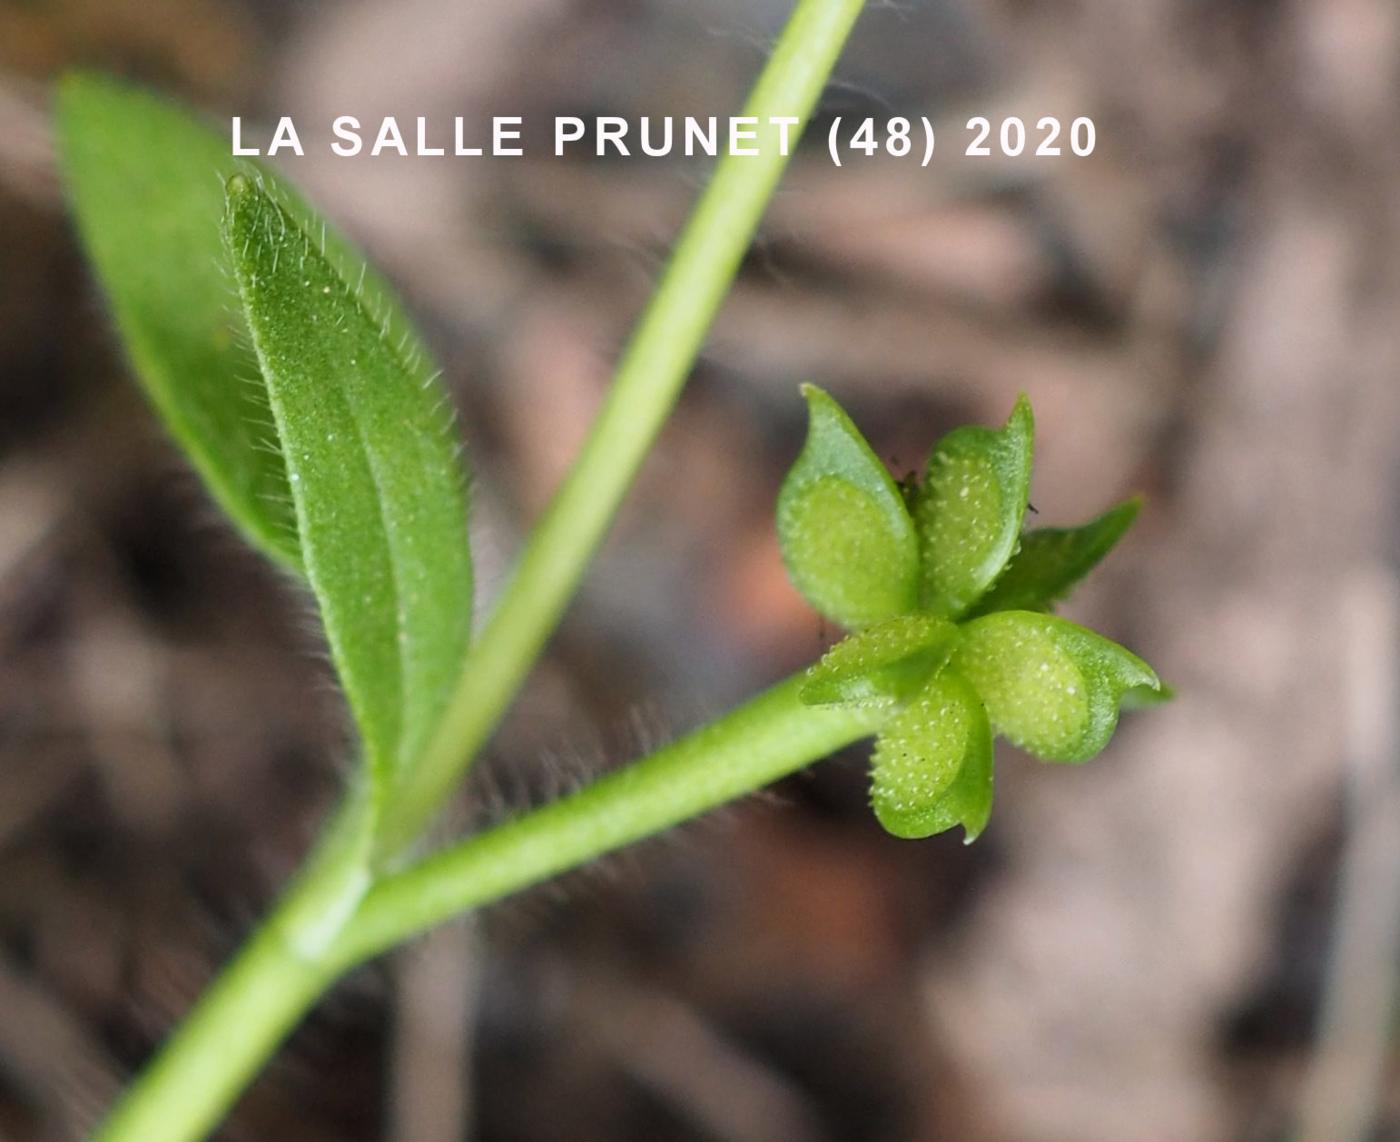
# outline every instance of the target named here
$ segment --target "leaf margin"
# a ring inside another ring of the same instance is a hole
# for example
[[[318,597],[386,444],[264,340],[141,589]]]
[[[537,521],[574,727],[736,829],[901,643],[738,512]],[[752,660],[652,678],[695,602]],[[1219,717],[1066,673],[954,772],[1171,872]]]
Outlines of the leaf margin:
[[[246,316],[287,460],[307,579],[316,597],[335,664],[379,786],[401,779],[429,740],[459,671],[471,636],[473,576],[467,528],[468,496],[445,394],[430,403],[437,376],[399,340],[357,283],[352,284],[280,199],[280,187],[249,167],[228,179],[223,227]],[[337,440],[341,432],[362,446],[361,490],[371,488],[383,538],[382,566],[370,568],[365,534],[345,524],[354,501],[344,493],[356,455]],[[394,450],[366,437],[365,416],[384,412],[385,391],[366,380],[377,353],[387,359],[377,363],[400,371],[409,403],[407,416],[378,416],[377,429],[385,441],[397,431]],[[303,372],[323,366],[308,351],[313,324],[333,359],[340,350],[329,328],[352,336],[355,350],[342,372],[342,386],[316,386]],[[375,457],[376,449],[419,459],[437,443],[434,493],[441,502],[413,500],[426,484],[423,464],[406,480]],[[433,542],[428,552],[413,530],[424,511],[452,516],[447,535],[461,546]],[[325,443],[337,443],[343,460],[332,476],[318,472],[321,424],[311,425],[319,414],[335,426]],[[319,321],[316,308],[346,303],[346,322]],[[300,259],[290,284],[281,260],[282,242]],[[295,320],[301,275],[311,300]],[[415,663],[414,653],[426,644],[432,652],[428,665]],[[270,267],[259,241],[274,248]],[[344,412],[332,413],[329,404],[341,399]],[[389,673],[397,683],[383,693]],[[444,593],[456,606],[442,607]],[[437,607],[437,618],[422,608]]]

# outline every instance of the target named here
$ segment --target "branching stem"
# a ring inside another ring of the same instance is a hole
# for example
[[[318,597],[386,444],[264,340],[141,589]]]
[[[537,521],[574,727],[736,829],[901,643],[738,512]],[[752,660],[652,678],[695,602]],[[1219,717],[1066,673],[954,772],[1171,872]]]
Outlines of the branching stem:
[[[291,889],[124,1097],[97,1135],[104,1142],[183,1142],[209,1133],[282,1040],[330,984],[349,967],[467,909],[481,906],[756,789],[872,731],[874,712],[807,708],[797,698],[797,680],[782,683],[726,717],[563,800],[455,846],[398,873],[382,870],[412,847],[498,722],[551,634],[677,398],[788,159],[778,148],[779,117],[806,122],[862,5],[862,0],[799,0],[744,110],[756,120],[758,156],[722,158],[624,355],[612,389],[570,474],[529,539],[512,578],[469,654],[441,727],[408,781],[385,799],[384,816],[354,792],[328,826],[326,839]]]
[[[677,245],[666,271],[621,360],[609,394],[572,469],[529,538],[511,580],[468,655],[460,680],[435,738],[396,797],[383,833],[380,851],[391,856],[412,843],[458,782],[504,713],[558,621],[679,394],[788,160],[780,151],[777,117],[797,117],[794,142],[816,103],[862,5],[862,0],[800,0],[743,111],[757,120],[758,156],[724,155]]]
[[[880,709],[806,706],[797,697],[802,675],[784,681],[724,717],[648,756],[540,809],[466,840],[376,884],[348,927],[342,951],[351,963],[385,950],[461,912],[480,907],[761,788],[875,731],[888,713]]]
[[[97,1135],[101,1142],[183,1142],[211,1131],[255,1072],[325,990],[348,969],[459,914],[489,904],[761,788],[873,732],[887,714],[878,708],[810,707],[800,701],[801,674],[788,679],[712,723],[566,797],[468,839],[381,880],[364,894],[363,863],[331,844],[207,993]],[[347,828],[346,837],[366,835]]]

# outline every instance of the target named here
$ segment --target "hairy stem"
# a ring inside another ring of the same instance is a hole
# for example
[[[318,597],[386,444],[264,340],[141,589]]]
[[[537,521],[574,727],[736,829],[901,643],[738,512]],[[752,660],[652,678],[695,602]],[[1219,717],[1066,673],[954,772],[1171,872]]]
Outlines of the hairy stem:
[[[368,895],[349,926],[338,950],[351,964],[396,945],[464,911],[475,909],[755,791],[875,731],[889,713],[879,708],[811,707],[798,699],[802,675],[781,682],[724,717],[577,792],[464,841],[380,881]]]
[[[862,5],[861,0],[800,0],[744,110],[757,119],[758,157],[727,157],[721,160],[620,363],[614,385],[574,467],[535,530],[497,607],[470,651],[442,724],[408,782],[394,791],[376,832],[373,810],[353,795],[334,818],[316,858],[119,1104],[98,1136],[106,1142],[180,1142],[207,1134],[320,993],[346,968],[461,911],[487,903],[761,786],[873,730],[876,714],[802,707],[795,680],[782,684],[720,721],[571,797],[482,835],[370,886],[369,837],[376,834],[378,862],[397,856],[414,842],[495,726],[551,633],[677,397],[786,163],[773,117],[794,117],[788,140],[795,143]]]
[[[202,1137],[212,1131],[248,1082],[336,976],[333,967],[325,962],[304,960],[275,935],[275,928],[262,928],[222,972],[137,1084],[131,1087],[95,1136],[98,1142],[177,1142]]]
[[[769,120],[780,115],[797,119],[788,139],[793,144],[817,101],[860,9],[863,0],[800,0],[743,111],[758,120],[758,156],[724,156],[679,241],[658,288],[620,362],[610,393],[573,467],[529,539],[513,575],[488,622],[468,653],[462,675],[436,736],[397,796],[383,833],[381,851],[390,856],[412,842],[458,781],[499,721],[559,619],[680,392],[788,159],[779,148],[780,128]]]
[[[788,679],[708,725],[566,797],[435,854],[365,890],[363,827],[344,832],[356,843],[331,844],[206,995],[97,1134],[100,1142],[185,1142],[211,1131],[245,1086],[318,996],[348,969],[463,912],[488,904],[754,791],[875,731],[888,714],[880,708],[811,707],[800,702],[801,675]]]
[[[341,959],[333,950],[349,917],[361,902],[370,882],[369,865],[375,810],[367,788],[357,787],[347,798],[317,850],[274,911],[210,987],[156,1057],[124,1095],[96,1135],[97,1142],[180,1142],[208,1135],[288,1033],[339,974]]]

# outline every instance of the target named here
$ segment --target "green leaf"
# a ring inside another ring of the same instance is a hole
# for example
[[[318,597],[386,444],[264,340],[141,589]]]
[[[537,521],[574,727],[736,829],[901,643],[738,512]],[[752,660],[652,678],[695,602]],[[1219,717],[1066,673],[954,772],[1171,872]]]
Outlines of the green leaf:
[[[890,473],[836,402],[818,387],[807,385],[802,388],[809,405],[809,430],[805,447],[783,484],[778,503],[778,532],[784,560],[794,584],[817,611],[846,627],[854,630],[915,609],[917,601],[918,547],[912,521]]]
[[[962,824],[969,843],[983,830],[990,815],[993,791],[992,737],[984,708],[972,686],[950,666],[940,670],[878,736],[873,757],[871,799],[876,817],[887,831],[902,838],[923,838]]]
[[[930,458],[926,477],[916,496],[914,514],[917,525],[922,563],[922,604],[934,613],[958,618],[990,587],[1011,556],[1021,528],[1028,495],[1033,449],[1033,416],[1028,400],[1022,395],[1002,429],[968,426],[951,431],[937,444]]]
[[[929,615],[915,614],[896,617],[851,635],[835,645],[809,670],[799,697],[809,705],[887,705],[906,699],[947,659],[957,628],[946,620]]]
[[[973,616],[1003,610],[1025,610],[1048,611],[1059,601],[1108,553],[1136,519],[1142,500],[1134,498],[1116,506],[1097,518],[1079,527],[1038,529],[1024,534],[1019,547],[1004,571],[991,588],[970,611]]]
[[[998,733],[1044,760],[1067,762],[1085,761],[1105,747],[1116,725],[1121,695],[1133,688],[1159,689],[1160,681],[1147,664],[1116,643],[1062,618],[1028,611],[1001,611],[967,622],[950,661],[976,688]]]
[[[175,105],[115,81],[94,75],[68,74],[57,92],[57,138],[67,190],[82,238],[110,302],[124,344],[148,397],[220,506],[252,544],[284,567],[299,568],[300,552],[286,470],[259,367],[236,296],[221,232],[225,180],[244,165],[230,156],[228,140]],[[418,338],[378,275],[274,174],[262,169],[261,177],[277,188],[287,210],[311,232],[321,235],[328,257],[346,279],[362,281],[362,292],[405,346],[417,346]]]
[[[223,175],[234,170],[226,143],[166,102],[96,77],[74,75],[60,83],[57,104],[58,139],[69,193],[83,240],[111,300],[121,337],[151,400],[220,505],[252,543],[281,564],[296,567],[300,557],[287,479],[256,361],[246,338],[226,273],[219,223],[223,208]]]
[[[307,576],[318,602],[334,660],[376,773],[410,765],[432,731],[460,666],[471,628],[472,578],[465,523],[465,497],[446,399],[421,357],[407,355],[364,295],[323,256],[319,243],[253,178],[240,174],[229,179],[224,225],[236,278],[286,459]]]

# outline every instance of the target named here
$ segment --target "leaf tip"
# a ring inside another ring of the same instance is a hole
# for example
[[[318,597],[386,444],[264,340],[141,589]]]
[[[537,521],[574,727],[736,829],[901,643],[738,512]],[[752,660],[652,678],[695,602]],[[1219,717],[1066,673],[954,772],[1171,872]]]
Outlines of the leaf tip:
[[[83,151],[100,132],[100,120],[109,113],[114,97],[129,94],[115,81],[99,73],[78,69],[70,69],[63,72],[55,82],[53,106],[54,130],[58,151],[66,178],[71,178],[75,151]]]
[[[55,83],[55,93],[57,105],[61,115],[70,109],[75,101],[81,100],[88,93],[111,86],[112,82],[99,74],[78,68],[71,68],[61,73]]]
[[[86,79],[86,73],[78,70],[66,70],[59,75],[54,85],[55,97],[55,102],[60,118],[71,105],[72,100],[80,95]]]
[[[1117,536],[1122,536],[1136,520],[1145,504],[1145,497],[1138,492],[1115,506],[1104,515],[1116,525]]]
[[[253,189],[252,179],[246,174],[240,171],[230,175],[225,184],[226,195],[231,202],[242,198],[252,193]]]

